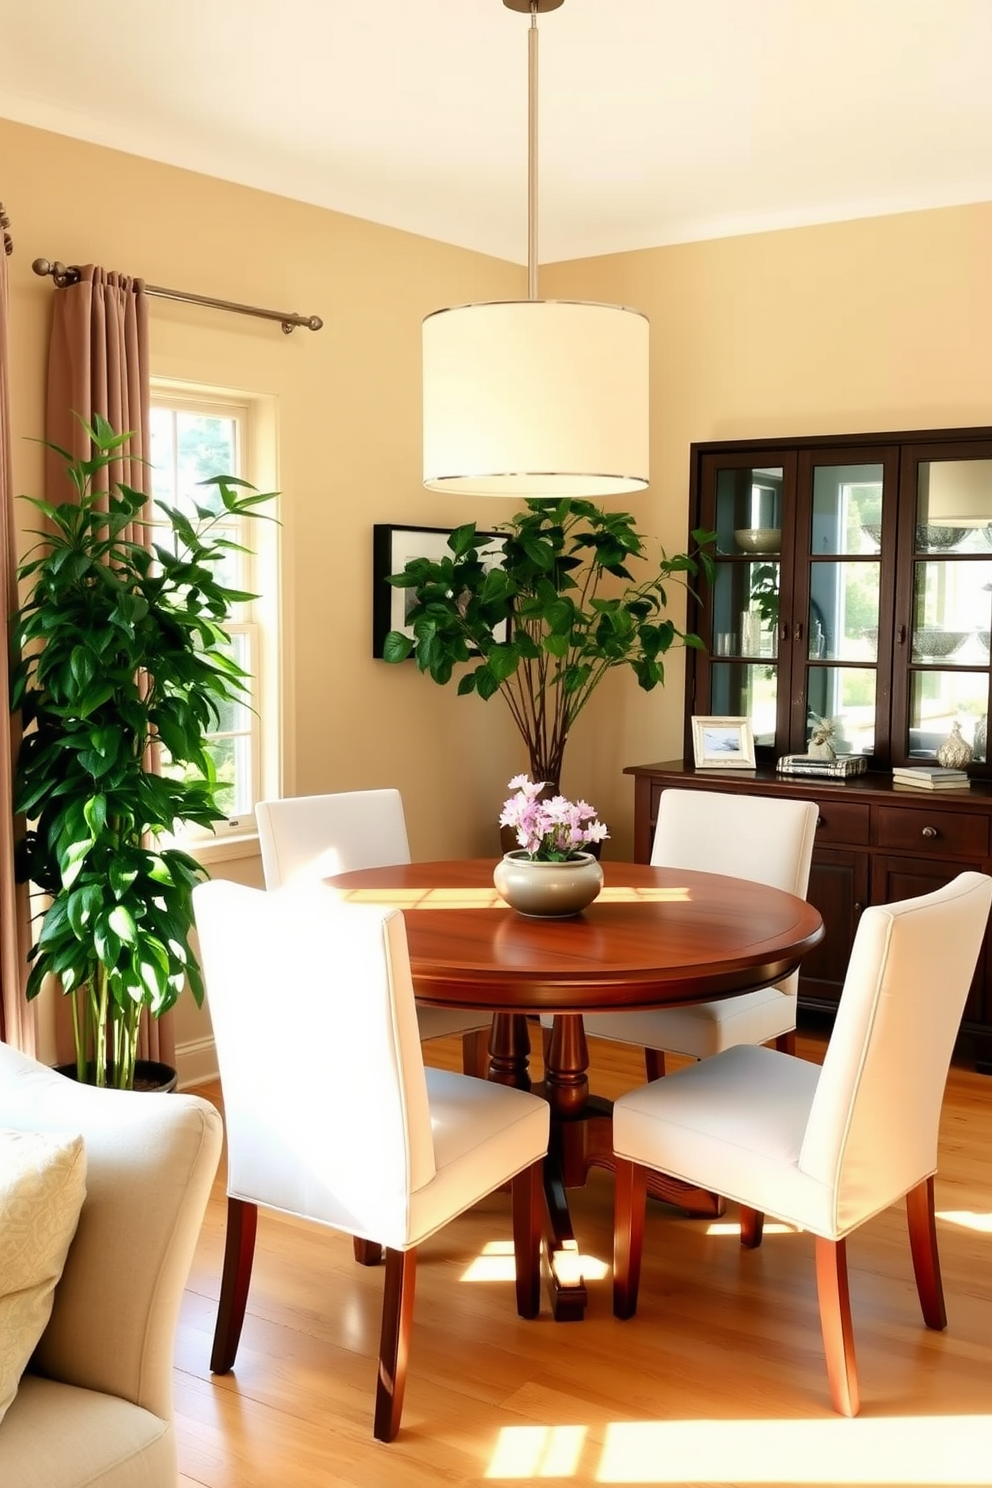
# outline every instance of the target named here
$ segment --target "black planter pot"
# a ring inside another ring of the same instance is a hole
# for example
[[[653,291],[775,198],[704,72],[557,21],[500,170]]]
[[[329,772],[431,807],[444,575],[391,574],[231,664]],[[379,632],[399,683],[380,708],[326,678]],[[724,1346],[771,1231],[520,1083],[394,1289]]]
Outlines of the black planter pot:
[[[135,1064],[134,1091],[169,1092],[175,1090],[179,1073],[171,1066],[162,1062],[144,1059],[138,1059]],[[76,1063],[55,1066],[56,1072],[74,1081],[77,1077]],[[108,1070],[108,1082],[112,1071],[112,1065]]]

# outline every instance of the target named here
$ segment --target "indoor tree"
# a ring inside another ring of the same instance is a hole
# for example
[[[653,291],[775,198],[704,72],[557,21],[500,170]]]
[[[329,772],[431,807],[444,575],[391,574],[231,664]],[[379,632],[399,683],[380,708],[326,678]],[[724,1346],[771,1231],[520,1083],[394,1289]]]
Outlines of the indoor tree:
[[[450,557],[413,559],[389,583],[414,592],[409,621],[413,636],[392,630],[385,640],[384,659],[398,663],[413,654],[420,669],[444,686],[462,665],[457,693],[503,698],[526,745],[531,779],[559,785],[564,753],[573,725],[609,669],[629,665],[642,688],[649,691],[664,681],[664,656],[677,641],[700,648],[698,636],[681,630],[667,614],[669,585],[714,574],[708,547],[712,534],[692,532],[693,550],[650,561],[630,513],[605,511],[585,499],[531,499],[510,521],[497,527],[502,549],[492,558],[493,539],[469,523],[456,528],[447,539]],[[636,582],[628,563],[649,563],[648,575]]]
[[[132,1086],[141,1010],[156,1018],[173,1006],[185,984],[202,1004],[203,980],[191,944],[193,886],[206,872],[188,853],[161,841],[184,822],[210,827],[225,817],[216,800],[217,777],[205,740],[225,704],[243,697],[246,675],[234,658],[225,625],[235,605],[255,597],[226,583],[223,569],[237,545],[217,526],[228,515],[250,514],[275,496],[228,475],[206,480],[191,514],[160,500],[155,521],[147,521],[145,494],[114,479],[114,468],[129,440],[96,414],[87,429],[93,453],[85,460],[57,447],[75,495],[58,504],[25,496],[47,524],[18,570],[24,598],[11,623],[17,659],[12,678],[12,708],[21,714],[23,736],[16,765],[14,809],[28,824],[17,845],[17,875],[47,895],[26,990],[33,999],[50,974],[72,1000],[77,1078],[101,1085]],[[166,756],[167,771],[157,769],[155,753]]]

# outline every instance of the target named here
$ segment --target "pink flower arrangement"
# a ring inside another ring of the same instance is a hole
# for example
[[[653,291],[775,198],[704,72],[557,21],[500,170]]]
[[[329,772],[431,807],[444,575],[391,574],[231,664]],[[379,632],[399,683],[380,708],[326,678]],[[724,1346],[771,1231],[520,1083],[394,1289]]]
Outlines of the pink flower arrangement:
[[[499,819],[500,825],[515,828],[519,846],[531,860],[549,862],[564,861],[585,849],[588,844],[600,842],[610,836],[606,826],[597,820],[595,809],[583,801],[571,802],[561,795],[542,800],[537,799],[546,785],[542,782],[532,782],[527,775],[519,775],[510,780],[509,788],[517,793],[506,801]]]

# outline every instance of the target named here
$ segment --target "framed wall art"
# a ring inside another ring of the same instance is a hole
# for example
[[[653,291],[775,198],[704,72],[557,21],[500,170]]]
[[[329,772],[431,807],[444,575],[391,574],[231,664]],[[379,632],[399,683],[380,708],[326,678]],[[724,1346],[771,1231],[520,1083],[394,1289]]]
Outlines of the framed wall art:
[[[382,659],[386,635],[393,629],[412,637],[408,616],[415,603],[413,591],[392,586],[387,581],[390,575],[402,572],[408,562],[416,558],[425,557],[435,560],[451,555],[446,543],[452,529],[444,528],[374,524],[373,532],[373,656]],[[493,532],[478,533],[486,542],[486,547],[480,550],[480,555],[487,567],[499,564],[504,535]],[[497,633],[497,639],[505,639],[505,623]]]
[[[717,717],[691,716],[695,766],[700,769],[732,768],[755,769],[755,747],[751,723],[748,717]]]

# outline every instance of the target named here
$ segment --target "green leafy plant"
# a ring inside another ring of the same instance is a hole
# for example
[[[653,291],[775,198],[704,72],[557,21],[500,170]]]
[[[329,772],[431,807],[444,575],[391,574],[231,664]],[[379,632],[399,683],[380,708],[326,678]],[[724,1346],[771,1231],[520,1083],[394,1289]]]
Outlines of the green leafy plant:
[[[762,623],[765,627],[773,630],[777,627],[779,610],[779,567],[777,563],[758,563],[751,566],[750,604],[752,610],[760,615]]]
[[[224,516],[247,514],[274,497],[228,475],[207,480],[193,517],[159,500],[155,524],[145,523],[146,495],[113,479],[113,467],[130,438],[96,415],[87,429],[93,456],[78,460],[57,446],[77,497],[56,505],[24,496],[49,525],[17,570],[27,595],[12,619],[17,660],[12,679],[12,708],[21,713],[23,736],[16,767],[14,808],[29,824],[17,847],[17,875],[48,895],[26,989],[31,1000],[51,974],[72,999],[77,1079],[131,1088],[141,1010],[157,1017],[172,1007],[186,984],[202,1004],[203,980],[189,941],[193,920],[191,890],[206,872],[190,855],[156,841],[182,821],[209,827],[225,817],[214,796],[218,785],[204,736],[217,725],[223,704],[243,697],[246,675],[233,657],[224,624],[235,604],[255,597],[224,584],[221,567],[236,544],[215,527]],[[170,778],[154,769],[153,751],[162,747],[182,778]]]
[[[564,752],[573,725],[606,673],[615,666],[628,665],[645,691],[664,682],[664,656],[677,641],[701,648],[698,636],[680,630],[666,614],[669,582],[689,582],[701,572],[712,582],[714,564],[706,548],[713,534],[693,532],[694,551],[669,557],[663,553],[647,578],[636,584],[627,565],[632,560],[645,561],[645,541],[628,512],[606,513],[588,500],[533,500],[497,531],[504,534],[500,559],[491,563],[482,556],[493,540],[478,535],[474,522],[458,527],[447,539],[450,557],[413,559],[389,583],[413,591],[415,603],[408,615],[414,638],[399,631],[389,632],[383,649],[386,660],[397,663],[413,655],[420,669],[445,686],[459,664],[468,664],[458,683],[458,694],[501,695],[527,748],[531,779],[559,785]]]

